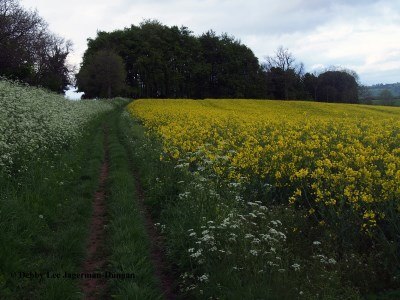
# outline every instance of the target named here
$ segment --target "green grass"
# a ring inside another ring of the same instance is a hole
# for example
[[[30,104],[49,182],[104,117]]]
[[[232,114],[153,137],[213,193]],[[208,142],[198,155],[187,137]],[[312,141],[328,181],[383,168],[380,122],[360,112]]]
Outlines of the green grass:
[[[87,131],[77,144],[54,160],[40,163],[35,162],[28,168],[29,172],[22,177],[2,181],[0,187],[0,260],[1,264],[0,283],[0,299],[80,299],[80,293],[76,281],[62,278],[52,279],[47,278],[39,279],[19,278],[18,272],[54,273],[73,272],[79,272],[85,251],[85,243],[91,212],[91,206],[92,196],[96,188],[99,169],[103,157],[102,134],[97,129],[104,116],[99,119],[95,120],[87,127]]]
[[[109,129],[110,172],[109,191],[109,211],[110,215],[109,234],[110,263],[109,270],[115,273],[133,273],[136,277],[132,280],[114,280],[110,281],[111,296],[120,299],[162,299],[162,293],[159,288],[160,284],[154,274],[154,267],[150,259],[150,241],[145,229],[143,217],[138,205],[138,199],[136,195],[135,185],[135,181],[131,171],[131,165],[129,160],[128,153],[120,137],[119,126],[119,119],[120,113],[113,115],[108,123]]]
[[[106,187],[108,224],[105,243],[107,259],[107,265],[105,270],[117,274],[134,274],[134,279],[110,279],[107,283],[107,293],[115,299],[162,299],[159,282],[154,275],[154,267],[150,258],[150,241],[144,226],[144,220],[138,208],[134,180],[127,151],[119,133],[119,117],[126,100],[113,101],[114,111],[92,121],[87,127],[84,134],[76,144],[56,157],[42,157],[39,164],[35,159],[28,167],[28,171],[19,177],[0,179],[0,299],[79,299],[83,297],[79,279],[63,279],[64,272],[73,273],[81,272],[86,253],[86,245],[91,217],[93,196],[98,186],[99,173],[104,157],[104,138],[102,129],[104,125],[108,128],[108,141],[110,165],[110,172]],[[43,278],[19,278],[19,272],[43,274]],[[50,276],[60,274],[60,278],[47,278],[47,271]]]

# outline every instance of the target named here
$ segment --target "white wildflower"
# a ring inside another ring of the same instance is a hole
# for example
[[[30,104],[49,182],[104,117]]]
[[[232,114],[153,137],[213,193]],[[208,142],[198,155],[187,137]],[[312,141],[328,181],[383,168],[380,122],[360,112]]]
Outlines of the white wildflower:
[[[333,265],[337,263],[335,259],[331,258],[328,260],[329,265],[330,264],[334,264]]]
[[[298,263],[294,263],[291,267],[296,271],[299,271],[300,269],[300,265]]]
[[[235,196],[235,200],[239,202],[243,201],[243,198],[241,196],[237,195]]]
[[[202,276],[198,277],[198,280],[201,282],[208,282],[209,278],[209,275],[207,274],[203,274]]]
[[[250,254],[252,254],[254,256],[258,256],[258,251],[256,250],[250,250]]]
[[[202,249],[197,250],[195,253],[194,253],[190,255],[191,257],[196,258],[197,258],[202,255]]]

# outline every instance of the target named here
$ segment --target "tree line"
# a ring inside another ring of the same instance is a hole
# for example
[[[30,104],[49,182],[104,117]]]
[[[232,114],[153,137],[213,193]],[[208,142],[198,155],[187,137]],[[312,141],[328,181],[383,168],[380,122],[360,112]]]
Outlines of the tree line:
[[[293,100],[310,100],[328,102],[358,103],[358,78],[354,71],[333,69],[319,74],[305,73],[303,64],[298,64],[292,54],[281,46],[273,56],[266,57],[266,61],[260,64],[252,51],[238,40],[226,34],[218,35],[212,30],[195,37],[187,27],[167,26],[155,20],[147,20],[136,26],[110,32],[99,31],[95,39],[88,39],[88,48],[84,55],[80,71],[77,75],[77,84],[79,91],[84,92],[86,98],[101,97],[111,97],[119,95],[131,97],[147,98],[259,98]]]
[[[266,97],[270,99],[299,100],[310,100],[322,102],[358,103],[358,76],[354,71],[340,68],[331,68],[320,73],[319,75],[315,73],[304,73],[304,67],[302,63],[296,63],[295,59],[288,49],[284,49],[283,47],[279,47],[274,56],[266,56],[266,62],[262,64],[265,72],[267,91]]]
[[[24,9],[20,4],[18,0],[0,0],[0,76],[1,76],[28,83],[29,85],[41,86],[56,92],[63,93],[66,88],[72,81],[72,69],[67,63],[66,59],[71,50],[71,42],[65,40],[49,31],[47,23],[38,15],[37,11],[32,11]]]
[[[279,48],[273,56],[268,56],[262,64],[250,49],[234,37],[227,34],[217,35],[214,31],[210,30],[197,37],[186,27],[166,26],[155,20],[147,20],[136,26],[110,32],[99,31],[94,39],[88,39],[88,47],[84,54],[80,69],[76,76],[76,85],[86,98],[122,96],[140,98],[258,98],[291,100],[295,99],[334,102],[358,102],[357,77],[354,72],[339,70],[330,70],[319,74],[305,73],[303,65],[296,62],[294,57],[287,49]],[[73,68],[67,64],[67,57],[71,51],[71,43],[49,31],[47,23],[34,11],[24,9],[17,0],[0,0],[0,76],[43,87],[62,94],[73,81]]]
[[[196,38],[186,27],[168,26],[163,25],[157,21],[147,21],[137,26],[133,25],[129,28],[112,32],[98,32],[97,38],[88,40],[88,48],[84,55],[80,71],[77,75],[77,83],[79,90],[85,92],[86,97],[107,96],[110,89],[112,97],[121,93],[130,97],[153,98],[159,97],[166,98],[259,98],[263,96],[262,69],[252,51],[247,47],[234,38],[227,35],[218,36],[211,30]],[[112,62],[117,62],[117,56],[122,57],[123,68],[117,68],[113,70],[119,79],[122,73],[126,75],[125,85],[118,84],[120,88],[102,88],[101,82],[109,82],[109,73],[102,70],[111,68]],[[104,62],[108,59],[111,63],[99,64],[100,60]]]

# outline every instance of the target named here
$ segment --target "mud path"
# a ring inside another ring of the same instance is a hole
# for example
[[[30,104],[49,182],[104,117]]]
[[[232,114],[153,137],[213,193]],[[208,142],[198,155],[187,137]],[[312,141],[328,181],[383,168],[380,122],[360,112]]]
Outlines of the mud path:
[[[131,170],[135,180],[136,191],[138,202],[139,207],[141,211],[144,221],[145,228],[150,241],[150,247],[151,255],[150,257],[154,267],[156,277],[161,285],[161,289],[163,293],[165,299],[172,300],[177,298],[176,287],[174,284],[174,277],[171,271],[167,266],[164,248],[164,242],[162,238],[157,231],[148,208],[144,202],[145,197],[143,188],[140,181],[140,176],[135,170]]]
[[[89,235],[87,240],[86,251],[86,257],[82,267],[82,272],[84,275],[88,274],[103,275],[106,268],[107,259],[106,238],[106,226],[108,221],[106,205],[107,195],[107,182],[109,177],[110,161],[108,145],[108,128],[103,125],[104,139],[104,156],[99,177],[99,185],[94,197],[92,206],[93,210],[90,223]],[[150,241],[150,258],[154,268],[154,275],[160,284],[160,288],[163,294],[164,298],[169,300],[177,298],[176,287],[174,284],[175,281],[171,271],[166,262],[164,243],[162,238],[156,229],[149,210],[144,201],[145,197],[143,188],[140,181],[140,177],[135,168],[131,168],[131,173],[135,181],[136,194],[135,198],[144,222],[145,229]],[[92,300],[97,299],[106,299],[110,298],[106,279],[102,275],[97,278],[82,278],[80,284],[84,299]],[[133,165],[132,160],[128,158],[127,164]]]
[[[92,206],[93,208],[89,233],[86,248],[86,258],[83,264],[82,271],[83,274],[103,274],[104,272],[106,262],[105,239],[105,227],[107,223],[106,206],[106,185],[109,175],[109,162],[108,139],[108,130],[106,126],[103,126],[104,138],[104,156],[99,177],[99,185],[94,197]],[[106,280],[103,278],[84,278],[81,279],[81,288],[85,299],[105,299],[107,289]]]

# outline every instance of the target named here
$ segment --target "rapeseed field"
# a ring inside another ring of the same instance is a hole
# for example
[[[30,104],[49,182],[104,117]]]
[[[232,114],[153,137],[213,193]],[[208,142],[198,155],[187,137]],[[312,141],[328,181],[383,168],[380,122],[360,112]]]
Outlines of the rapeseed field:
[[[162,140],[164,149],[161,159],[169,159],[194,164],[204,160],[211,165],[216,175],[232,183],[246,183],[256,179],[266,184],[284,188],[288,191],[284,201],[308,207],[311,215],[318,210],[320,222],[324,222],[323,213],[326,209],[333,207],[338,214],[344,209],[350,208],[359,214],[361,227],[366,229],[387,216],[385,205],[395,206],[400,213],[400,109],[391,108],[318,103],[238,100],[209,100],[199,101],[177,100],[141,100],[133,102],[129,107],[130,112],[141,119],[147,128]]]
[[[131,116],[145,128],[146,139],[135,143],[136,154],[149,181],[153,201],[161,208],[160,227],[169,242],[169,251],[174,262],[181,266],[181,287],[183,292],[193,297],[226,296],[226,289],[232,289],[235,296],[278,299],[298,297],[329,299],[344,297],[355,300],[362,295],[394,289],[400,285],[398,253],[399,249],[400,175],[400,109],[389,107],[292,101],[206,99],[202,100],[170,100],[148,99],[132,101],[127,108]],[[230,273],[229,281],[220,276]],[[164,170],[171,165],[169,173]],[[151,161],[158,160],[158,165]]]

